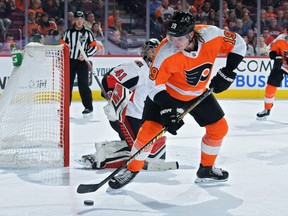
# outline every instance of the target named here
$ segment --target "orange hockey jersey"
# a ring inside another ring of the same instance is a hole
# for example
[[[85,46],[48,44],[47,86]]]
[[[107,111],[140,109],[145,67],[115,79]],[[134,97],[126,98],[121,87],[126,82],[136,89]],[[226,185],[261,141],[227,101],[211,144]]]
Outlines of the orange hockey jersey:
[[[285,33],[278,36],[278,37],[271,42],[267,48],[269,54],[271,51],[275,51],[277,54],[277,55],[282,56],[283,63],[281,69],[282,69],[286,72],[288,72],[288,37],[287,33]]]
[[[151,81],[150,84],[150,89],[149,97],[153,100],[155,95],[161,91],[165,90],[174,98],[184,101],[188,101],[202,94],[206,90],[206,86],[210,78],[214,61],[219,54],[227,54],[231,52],[244,56],[246,52],[246,43],[240,35],[229,31],[225,31],[215,26],[199,25],[195,27],[201,34],[205,42],[198,42],[198,50],[189,52],[184,50],[180,51],[174,46],[173,42],[169,41],[167,38],[162,41],[158,47],[156,56],[151,66],[149,77]]]

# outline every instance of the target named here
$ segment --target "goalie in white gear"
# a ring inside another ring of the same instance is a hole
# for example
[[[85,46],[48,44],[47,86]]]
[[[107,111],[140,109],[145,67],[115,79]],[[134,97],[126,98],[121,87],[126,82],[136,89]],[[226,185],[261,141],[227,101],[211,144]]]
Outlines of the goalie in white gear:
[[[100,143],[95,143],[96,154],[83,155],[77,162],[88,168],[96,169],[111,168],[118,168],[130,157],[130,150],[137,135],[139,129],[142,123],[142,113],[144,108],[144,104],[148,93],[147,84],[149,72],[149,67],[153,60],[156,52],[156,49],[160,42],[156,39],[152,38],[143,45],[141,56],[142,55],[143,59],[136,60],[126,63],[121,64],[113,68],[103,77],[102,84],[105,91],[109,95],[110,99],[104,109],[111,126],[118,134],[120,138],[120,141],[107,141]],[[164,136],[158,140],[157,140],[151,153],[147,159],[147,161],[153,160],[155,161],[160,160],[164,161],[166,152],[165,145],[166,137]]]

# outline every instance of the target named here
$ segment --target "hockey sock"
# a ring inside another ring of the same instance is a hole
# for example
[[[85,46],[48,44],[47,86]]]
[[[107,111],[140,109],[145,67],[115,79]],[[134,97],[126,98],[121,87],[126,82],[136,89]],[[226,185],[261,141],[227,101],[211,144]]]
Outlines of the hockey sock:
[[[276,91],[277,91],[277,87],[267,84],[265,91],[264,105],[265,109],[270,110],[272,108],[275,97]]]
[[[206,134],[203,136],[201,144],[201,161],[200,163],[204,166],[213,166],[220,150],[224,136],[227,134],[228,130],[228,126],[226,121],[225,118],[223,118],[213,124],[205,126],[206,130]]]
[[[159,134],[162,129],[162,125],[158,123],[151,121],[145,121],[139,130],[138,135],[137,133],[137,138],[135,141],[131,150],[131,155],[135,154],[138,151],[151,140],[158,134]],[[128,169],[133,172],[135,172],[141,170],[144,166],[144,161],[148,156],[153,148],[153,144],[149,147],[142,153],[135,158],[137,159],[133,161],[128,165]]]

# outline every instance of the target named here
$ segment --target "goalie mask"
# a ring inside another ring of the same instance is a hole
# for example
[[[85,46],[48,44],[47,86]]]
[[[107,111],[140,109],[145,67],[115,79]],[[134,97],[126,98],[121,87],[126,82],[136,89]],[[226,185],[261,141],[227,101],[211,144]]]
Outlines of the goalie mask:
[[[151,64],[154,58],[156,49],[160,43],[158,39],[154,38],[149,39],[151,40],[145,42],[142,48],[142,52],[141,54],[145,62],[149,65]]]
[[[195,20],[192,14],[188,12],[179,11],[178,13],[177,11],[169,22],[167,28],[167,34],[173,37],[179,37],[187,35],[194,30],[195,24]]]

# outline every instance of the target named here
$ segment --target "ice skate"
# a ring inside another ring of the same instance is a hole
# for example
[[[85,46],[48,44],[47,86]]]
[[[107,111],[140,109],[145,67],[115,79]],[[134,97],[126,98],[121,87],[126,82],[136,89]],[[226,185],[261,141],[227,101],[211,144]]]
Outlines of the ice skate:
[[[82,111],[83,117],[87,118],[93,116],[93,110],[88,109],[84,109],[83,113]]]
[[[258,112],[257,114],[257,118],[255,119],[260,120],[266,120],[267,118],[270,114],[270,110],[265,109],[261,112]]]
[[[200,163],[200,166],[197,172],[197,178],[195,181],[195,183],[211,183],[224,182],[228,180],[229,174],[227,171],[220,169],[222,168],[217,168],[213,166],[202,166]]]
[[[119,189],[123,187],[132,181],[139,172],[131,172],[130,170],[126,169],[122,173],[118,174],[111,179],[108,183],[111,188],[114,189]]]
[[[85,168],[90,169],[95,169],[96,167],[95,154],[87,154],[89,155],[84,155],[80,158],[82,159],[74,160]]]

